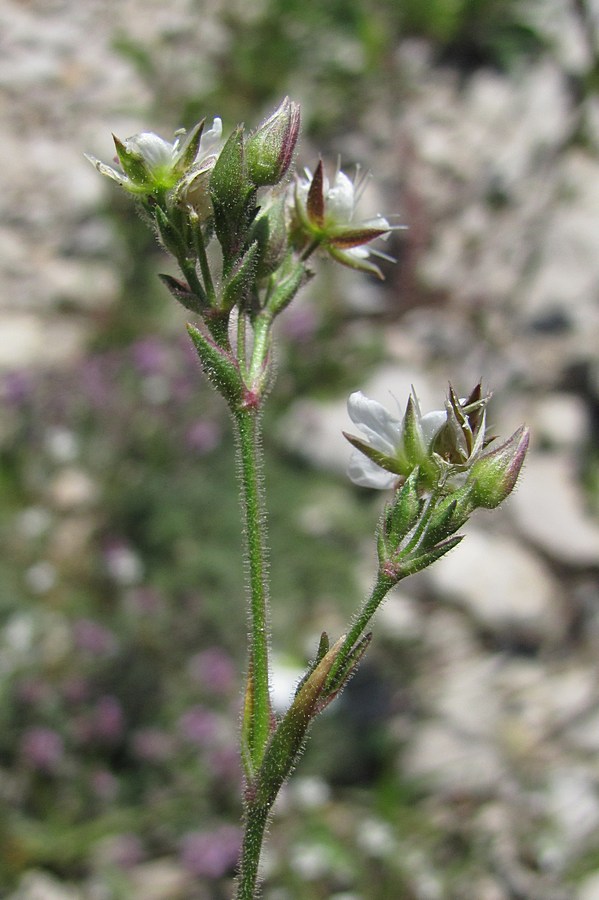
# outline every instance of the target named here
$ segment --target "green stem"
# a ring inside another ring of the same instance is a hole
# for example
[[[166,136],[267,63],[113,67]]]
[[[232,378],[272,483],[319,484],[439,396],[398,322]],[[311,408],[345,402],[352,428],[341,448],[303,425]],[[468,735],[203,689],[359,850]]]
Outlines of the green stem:
[[[206,251],[205,241],[199,223],[194,232],[194,245],[199,263],[209,304],[214,308],[216,297],[215,290]]]
[[[271,711],[269,688],[268,648],[269,640],[267,572],[267,555],[264,531],[265,513],[261,489],[263,474],[260,426],[260,413],[254,409],[241,409],[236,411],[235,416],[244,525],[246,562],[248,574],[250,609],[250,641],[249,654],[246,716],[242,738],[247,748],[254,772],[259,769],[270,733]]]
[[[343,665],[348,654],[362,635],[374,614],[389,591],[397,582],[397,578],[379,572],[376,582],[370,595],[357,614],[340,650],[336,660],[332,667],[327,679],[327,686],[331,685],[335,677]]]
[[[269,807],[254,805],[249,802],[246,810],[244,838],[241,852],[239,873],[237,883],[236,900],[254,900],[256,893],[259,863],[269,811]]]

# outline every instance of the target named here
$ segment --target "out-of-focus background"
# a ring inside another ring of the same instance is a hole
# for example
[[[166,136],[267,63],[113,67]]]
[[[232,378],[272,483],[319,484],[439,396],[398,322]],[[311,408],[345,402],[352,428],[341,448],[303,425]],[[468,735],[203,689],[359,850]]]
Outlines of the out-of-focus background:
[[[371,534],[384,497],[351,487],[345,476],[346,396],[357,387],[393,407],[414,383],[425,409],[439,407],[449,379],[464,394],[481,377],[495,392],[491,419],[503,436],[525,420],[533,430],[533,448],[516,494],[499,514],[477,514],[460,548],[393,595],[379,614],[372,651],[342,699],[315,725],[307,754],[281,797],[264,865],[267,900],[597,900],[599,896],[599,453],[599,7],[595,0],[206,0],[4,0],[0,12],[0,531],[0,895],[15,900],[212,900],[229,897],[239,838],[237,726],[245,628],[236,498],[228,417],[204,382],[181,326],[185,320],[154,275],[173,270],[119,189],[99,177],[82,153],[112,158],[111,131],[123,137],[147,128],[168,136],[204,116],[254,125],[287,93],[304,104],[299,165],[363,163],[372,173],[365,210],[398,214],[407,226],[384,248],[397,258],[382,284],[330,264],[280,322],[279,379],[271,397],[267,444],[277,701],[283,705],[323,626],[336,636],[370,584],[375,559]]]

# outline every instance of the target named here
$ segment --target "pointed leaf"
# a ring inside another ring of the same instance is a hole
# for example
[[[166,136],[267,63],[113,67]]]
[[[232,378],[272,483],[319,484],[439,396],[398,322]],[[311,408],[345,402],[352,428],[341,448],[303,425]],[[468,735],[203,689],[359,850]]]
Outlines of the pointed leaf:
[[[223,395],[232,409],[237,407],[242,396],[243,384],[237,365],[229,353],[191,324],[187,324],[187,330],[194,344],[204,371],[209,380],[219,393]]]
[[[200,314],[205,311],[205,307],[199,297],[191,291],[186,283],[167,274],[160,274],[158,276],[174,298],[188,310],[195,313]]]

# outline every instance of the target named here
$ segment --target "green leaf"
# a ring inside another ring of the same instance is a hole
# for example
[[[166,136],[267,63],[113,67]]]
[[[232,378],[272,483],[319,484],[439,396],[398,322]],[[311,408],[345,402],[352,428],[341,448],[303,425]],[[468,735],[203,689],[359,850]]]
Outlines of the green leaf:
[[[204,372],[211,383],[216,389],[227,401],[232,410],[237,407],[241,399],[243,391],[243,382],[237,364],[229,353],[191,324],[187,324],[187,329],[197,351]]]

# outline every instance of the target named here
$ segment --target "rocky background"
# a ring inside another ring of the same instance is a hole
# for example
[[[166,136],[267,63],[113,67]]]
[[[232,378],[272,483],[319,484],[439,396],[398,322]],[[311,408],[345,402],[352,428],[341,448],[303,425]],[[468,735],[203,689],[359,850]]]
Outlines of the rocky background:
[[[346,612],[334,592],[364,592],[372,576],[373,546],[368,534],[381,502],[345,486],[345,397],[354,388],[390,405],[415,386],[424,409],[438,408],[449,380],[466,393],[479,378],[495,393],[491,414],[500,435],[527,421],[534,440],[518,489],[502,512],[475,517],[458,549],[394,594],[380,613],[372,657],[320,732],[280,804],[265,865],[269,900],[416,898],[420,900],[599,900],[599,305],[599,7],[593,1],[483,2],[478,18],[438,0],[423,19],[408,2],[403,20],[392,4],[349,4],[344,14],[239,2],[6,0],[0,10],[0,207],[0,361],[3,534],[0,592],[4,737],[0,743],[0,801],[6,811],[0,872],[4,894],[15,900],[226,898],[238,839],[235,800],[220,796],[213,783],[229,778],[234,788],[235,669],[241,657],[242,616],[222,649],[223,613],[204,602],[199,649],[181,645],[189,684],[164,655],[165,623],[183,632],[191,603],[184,587],[153,567],[152,551],[183,542],[193,515],[168,527],[159,488],[152,542],[132,515],[150,454],[154,482],[190,461],[160,443],[161,429],[184,423],[186,444],[208,492],[228,422],[206,391],[194,413],[196,372],[177,335],[183,317],[166,303],[152,275],[164,262],[126,207],[82,157],[84,151],[110,159],[110,131],[123,137],[149,127],[166,135],[205,114],[252,124],[286,92],[303,102],[306,123],[299,164],[311,164],[317,154],[367,165],[374,175],[366,202],[374,211],[396,211],[409,230],[396,232],[383,286],[328,268],[283,324],[272,442],[275,524],[288,519],[327,562],[337,542],[354,551],[329,583],[298,570],[285,585],[288,607],[275,612],[279,678],[284,692],[321,627],[341,630]],[[162,662],[145,662],[132,700],[104,672],[140,648],[138,634],[147,627]],[[157,668],[164,708],[134,719]],[[161,771],[182,765],[188,780],[173,788],[171,807],[160,792]],[[235,500],[210,500],[232,511],[214,540],[235,539]],[[203,800],[179,816],[173,809],[191,783]],[[205,564],[192,574],[210,586],[219,573]],[[141,789],[130,787],[144,766],[157,769]],[[273,537],[273,570],[283,566],[286,552]],[[287,468],[294,487],[277,487],[277,465]],[[353,734],[357,749],[338,759]],[[190,605],[166,606],[179,593]],[[73,829],[86,833],[74,851]],[[186,566],[197,551],[180,550]]]

